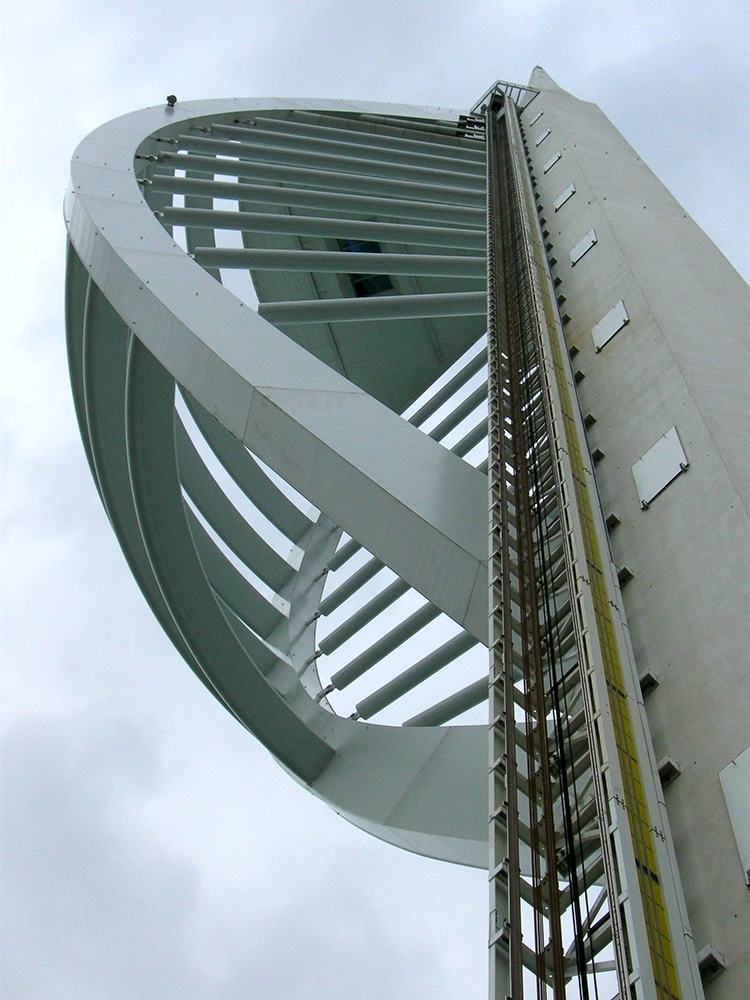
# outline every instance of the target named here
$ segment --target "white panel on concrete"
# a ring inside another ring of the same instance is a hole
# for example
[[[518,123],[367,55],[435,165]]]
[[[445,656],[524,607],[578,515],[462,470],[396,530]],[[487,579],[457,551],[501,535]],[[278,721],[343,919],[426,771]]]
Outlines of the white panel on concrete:
[[[672,427],[633,466],[632,469],[642,507],[646,507],[658,494],[688,467],[688,461],[679,439],[676,427]]]
[[[596,351],[599,352],[605,344],[630,321],[623,301],[619,300],[593,328],[591,332]]]
[[[543,165],[543,173],[547,173],[561,157],[561,151],[559,150]]]
[[[528,125],[532,126],[540,119],[543,114],[543,110],[541,110],[537,112],[537,113],[532,119]]]
[[[731,824],[745,874],[746,883],[750,886],[750,746],[719,772],[719,777],[726,802]]]
[[[547,128],[536,141],[535,145],[538,146],[550,135],[551,129]]]
[[[577,191],[574,183],[572,183],[560,193],[553,203],[555,212],[557,212],[568,199]]]
[[[590,229],[586,234],[570,251],[570,256],[571,264],[574,265],[597,243],[598,238],[594,229]]]

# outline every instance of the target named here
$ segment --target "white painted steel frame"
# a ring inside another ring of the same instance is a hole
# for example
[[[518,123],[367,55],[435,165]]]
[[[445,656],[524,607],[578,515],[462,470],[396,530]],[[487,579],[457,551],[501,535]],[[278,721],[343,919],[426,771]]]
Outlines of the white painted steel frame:
[[[177,244],[154,216],[136,176],[137,156],[152,165],[155,131],[164,139],[204,120],[277,109],[277,102],[223,102],[146,110],[104,126],[83,142],[76,153],[65,211],[71,243],[68,277],[68,324],[73,382],[81,426],[98,486],[132,568],[155,613],[187,661],[228,708],[266,744],[288,770],[356,824],[399,846],[466,864],[486,865],[486,786],[473,764],[484,755],[482,727],[385,727],[337,717],[307,691],[315,630],[308,627],[320,600],[325,567],[332,558],[340,526],[475,638],[486,642],[485,477],[304,350],[225,289]],[[183,489],[201,508],[221,502],[199,485],[189,441],[174,420],[174,384],[178,384],[206,435],[232,460],[246,446],[328,516],[329,532],[310,529],[296,540],[304,553],[297,573],[290,572],[291,619],[254,596],[216,548],[184,500]],[[450,205],[465,198],[448,185],[446,206],[410,202],[414,219],[450,214]],[[310,111],[379,115],[379,106],[314,103]],[[268,655],[279,629],[297,631],[292,658]],[[268,638],[249,633],[237,616],[238,604],[252,600],[256,625]],[[418,116],[456,122],[456,113],[419,110]],[[368,184],[378,198],[394,189],[390,181]],[[416,114],[415,109],[388,107],[390,117]],[[362,199],[357,183],[344,199]]]

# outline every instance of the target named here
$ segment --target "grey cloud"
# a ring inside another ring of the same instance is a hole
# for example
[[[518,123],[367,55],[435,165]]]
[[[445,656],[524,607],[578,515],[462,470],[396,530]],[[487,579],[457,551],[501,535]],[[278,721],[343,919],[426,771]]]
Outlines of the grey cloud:
[[[3,759],[3,873],[6,923],[3,986],[8,1000],[87,1000],[164,997],[192,1000],[383,998],[433,1000],[485,992],[486,876],[416,859],[368,839],[299,790],[205,691],[161,634],[124,566],[86,468],[70,402],[63,344],[61,203],[73,148],[88,130],[117,115],[177,93],[182,100],[217,96],[285,94],[469,106],[496,77],[524,82],[536,62],[575,95],[596,101],[733,261],[750,273],[743,206],[748,206],[746,49],[748,15],[741,3],[721,2],[685,13],[681,2],[585,3],[511,0],[438,5],[226,2],[199,7],[158,0],[104,8],[81,0],[55,6],[30,0],[7,27],[4,63],[14,91],[6,111],[14,156],[6,158],[7,285],[0,445],[5,463],[2,549],[6,752]]]
[[[190,909],[195,905],[197,876],[190,868],[154,851],[134,850],[119,800],[123,795],[122,778],[132,789],[144,791],[153,780],[155,756],[146,733],[120,719],[92,725],[90,720],[70,717],[47,724],[43,733],[21,728],[9,734],[4,755],[6,801],[13,804],[3,815],[5,854],[6,970],[13,997],[86,997],[201,996],[199,975],[191,971],[186,936]],[[87,739],[81,747],[80,734],[87,729]]]

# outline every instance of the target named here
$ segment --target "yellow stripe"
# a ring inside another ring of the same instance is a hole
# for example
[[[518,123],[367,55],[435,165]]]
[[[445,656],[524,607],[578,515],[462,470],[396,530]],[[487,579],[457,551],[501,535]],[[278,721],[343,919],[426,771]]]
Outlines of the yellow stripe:
[[[550,335],[554,369],[561,405],[565,438],[572,469],[577,506],[582,528],[585,555],[600,647],[623,783],[623,790],[636,863],[657,993],[663,1000],[678,1000],[680,993],[652,830],[627,698],[624,687],[622,667],[603,569],[600,547],[593,518],[592,507],[580,448],[566,372],[557,336]],[[556,331],[555,315],[546,282],[540,281],[548,331]],[[532,236],[539,271],[541,248]]]

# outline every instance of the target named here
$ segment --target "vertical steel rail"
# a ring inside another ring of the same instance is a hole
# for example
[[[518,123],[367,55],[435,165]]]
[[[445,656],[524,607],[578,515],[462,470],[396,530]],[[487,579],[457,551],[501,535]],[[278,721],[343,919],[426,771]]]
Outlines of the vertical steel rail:
[[[502,101],[492,102],[487,116],[489,309],[491,468],[491,562],[492,614],[491,695],[491,726],[497,731],[497,712],[504,710],[503,768],[505,797],[501,806],[493,801],[493,817],[504,808],[507,843],[507,941],[500,938],[493,947],[508,946],[510,996],[521,998],[523,991],[522,964],[534,971],[538,1000],[545,1000],[548,983],[559,1000],[566,994],[554,805],[547,734],[547,695],[544,664],[545,653],[535,539],[535,513],[541,498],[531,475],[530,463],[537,462],[536,445],[545,428],[538,420],[538,405],[534,399],[536,356],[532,288],[525,260],[511,236],[523,225],[506,155]],[[522,942],[521,896],[531,904],[534,929],[534,949]],[[530,852],[529,877],[520,870],[520,845],[513,842],[524,826]],[[497,737],[493,735],[492,794],[497,798],[500,788]],[[496,882],[501,876],[497,858],[491,858],[494,904],[500,902]],[[518,617],[514,623],[511,602],[515,585]],[[518,793],[519,781],[526,790],[522,812]],[[498,636],[498,607],[502,607],[502,628]],[[496,979],[493,996],[502,996]],[[491,965],[500,965],[496,954]]]
[[[545,680],[543,630],[548,631],[537,564],[537,541],[534,526],[535,514],[540,498],[532,468],[546,424],[534,418],[539,407],[534,398],[538,385],[538,364],[531,278],[523,256],[508,236],[522,227],[517,199],[513,197],[509,165],[503,157],[502,197],[503,239],[502,246],[506,287],[507,337],[511,420],[512,461],[515,477],[516,502],[515,506],[518,586],[521,612],[520,647],[525,717],[523,721],[531,858],[531,891],[534,925],[534,942],[537,994],[540,1000],[547,996],[546,983],[551,980],[554,997],[562,999],[565,993],[565,982],[553,798],[547,732],[547,686]],[[496,123],[501,136],[508,126],[505,120]],[[545,917],[549,927],[549,941],[545,932]]]
[[[507,358],[502,350],[508,334],[505,319],[505,280],[503,270],[499,186],[500,167],[496,117],[498,112],[491,102],[486,114],[487,144],[488,336],[489,478],[490,656],[489,708],[490,712],[490,861],[490,998],[521,997],[523,990],[520,866],[520,842],[516,744],[511,581],[514,575],[511,563],[510,513],[511,503],[508,476],[510,454],[505,430],[509,420]]]

